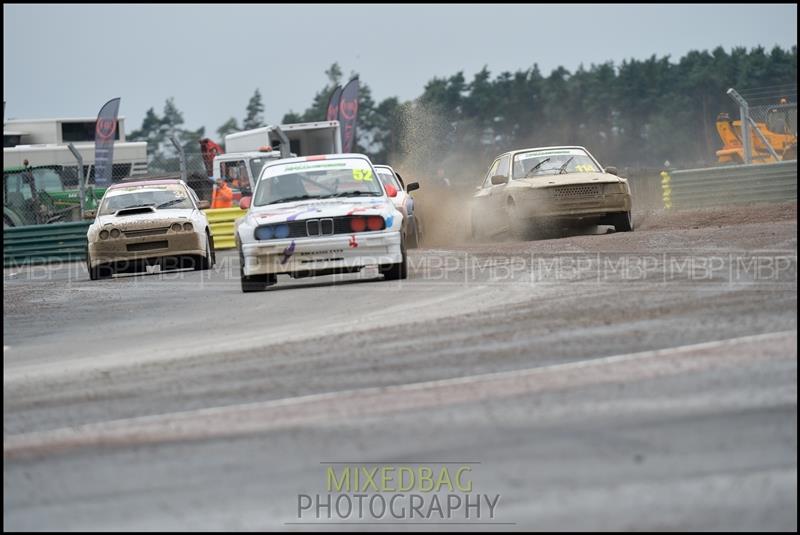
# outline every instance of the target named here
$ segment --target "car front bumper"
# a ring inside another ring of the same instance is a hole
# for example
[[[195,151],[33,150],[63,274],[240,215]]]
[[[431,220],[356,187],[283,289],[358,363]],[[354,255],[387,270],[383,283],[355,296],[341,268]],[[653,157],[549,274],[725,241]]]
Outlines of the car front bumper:
[[[548,195],[546,190],[531,190],[531,192],[520,196],[518,202],[521,215],[527,218],[556,218],[563,219],[595,217],[601,217],[613,213],[631,211],[631,196],[627,193],[616,193],[584,198],[555,199]]]
[[[382,265],[402,262],[401,237],[400,231],[385,231],[350,234],[340,234],[321,237],[262,241],[241,244],[241,249],[244,275],[304,273],[318,271],[366,267],[372,265]]]
[[[172,233],[163,235],[128,238],[122,237],[103,240],[98,239],[88,244],[89,260],[92,267],[102,264],[129,262],[141,260],[168,257],[196,255],[205,256],[205,232],[187,232],[185,233]]]

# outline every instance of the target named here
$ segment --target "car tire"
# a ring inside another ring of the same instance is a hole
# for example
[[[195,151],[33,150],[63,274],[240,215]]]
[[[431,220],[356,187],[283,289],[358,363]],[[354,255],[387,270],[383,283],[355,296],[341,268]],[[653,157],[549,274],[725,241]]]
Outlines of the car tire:
[[[407,278],[407,258],[404,240],[401,243],[402,262],[398,263],[382,266],[381,271],[383,274],[385,280],[401,280]]]
[[[616,232],[630,232],[634,230],[633,220],[632,218],[631,211],[624,212],[615,213],[612,219],[612,223],[615,228]]]
[[[110,278],[113,274],[113,269],[109,266],[101,264],[94,267],[92,267],[91,262],[91,258],[89,252],[88,245],[86,251],[86,260],[87,270],[89,274],[89,278],[93,281]]]
[[[419,245],[419,239],[418,228],[416,219],[414,217],[412,226],[408,235],[408,248],[417,248]]]
[[[89,266],[89,276],[92,281],[107,279],[111,278],[114,272],[112,267],[107,265],[100,264],[94,267]]]
[[[197,262],[195,262],[194,268],[196,271],[201,270],[210,270],[214,263],[212,248],[209,236],[206,233],[206,255],[203,257],[199,257]]]
[[[521,217],[513,200],[509,199],[507,206],[507,211],[509,230],[513,238],[520,240],[527,241],[534,239],[539,235],[532,230],[531,221]]]
[[[470,219],[470,236],[473,241],[478,241],[482,239],[482,234],[475,220],[475,214],[471,212]]]
[[[267,275],[259,275],[247,276],[241,275],[241,288],[244,293],[264,291],[270,285],[269,276]]]
[[[242,292],[245,293],[264,291],[270,285],[276,284],[277,279],[276,275],[267,275],[269,274],[246,276],[244,274],[244,258],[241,249],[239,250],[240,268],[240,279]]]

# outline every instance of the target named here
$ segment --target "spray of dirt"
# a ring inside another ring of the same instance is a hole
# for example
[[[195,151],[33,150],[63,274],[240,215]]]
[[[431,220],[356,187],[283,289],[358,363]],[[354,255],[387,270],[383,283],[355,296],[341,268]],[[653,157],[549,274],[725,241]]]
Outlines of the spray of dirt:
[[[399,136],[400,154],[395,154],[390,163],[403,177],[406,182],[419,182],[420,190],[414,194],[415,208],[423,230],[422,247],[430,248],[456,246],[472,243],[470,219],[487,220],[497,215],[478,213],[471,199],[485,177],[488,167],[499,152],[492,152],[480,141],[483,134],[479,129],[461,126],[458,131],[450,121],[434,108],[423,103],[415,102],[401,108]],[[567,230],[562,228],[559,232],[541,233],[539,237],[588,233],[605,233],[610,227],[591,226]],[[655,207],[638,205],[634,201],[634,225],[651,217]],[[480,241],[514,241],[518,238],[506,232]],[[652,192],[642,190],[642,197],[651,197]],[[537,146],[532,139],[530,144],[519,146]],[[661,201],[660,182],[657,196]]]
[[[482,132],[463,128],[459,131],[437,110],[419,101],[403,106],[401,112],[400,153],[393,156],[390,163],[403,177],[406,183],[419,182],[420,190],[414,193],[415,207],[423,232],[422,247],[431,248],[466,245],[474,241],[471,237],[472,197],[484,178],[490,163],[497,153],[486,153],[486,146],[480,142]],[[727,221],[730,211],[709,209],[680,213],[672,213],[663,209],[661,180],[656,169],[629,173],[625,170],[621,175],[628,178],[632,189],[634,227],[643,231],[678,225],[691,227],[710,226]],[[591,234],[613,231],[607,226],[594,226],[574,230],[564,235]],[[781,207],[781,212],[796,218],[796,203],[793,208]],[[491,241],[515,239],[511,236],[495,236]],[[733,212],[744,214],[747,210],[740,208]],[[533,141],[528,146],[537,146]]]
[[[419,182],[420,190],[414,194],[415,206],[423,232],[423,247],[443,247],[462,244],[469,240],[470,233],[470,213],[471,197],[486,171],[486,157],[478,153],[480,145],[474,136],[470,147],[442,150],[443,141],[464,137],[465,132],[457,132],[448,121],[429,106],[419,103],[414,103],[405,107],[401,113],[401,153],[393,158],[392,165],[403,177],[406,182]]]

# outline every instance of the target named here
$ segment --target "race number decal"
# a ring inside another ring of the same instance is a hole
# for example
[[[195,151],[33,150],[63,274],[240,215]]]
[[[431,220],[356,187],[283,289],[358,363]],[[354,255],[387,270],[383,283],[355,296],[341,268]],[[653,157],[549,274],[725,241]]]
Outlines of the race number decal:
[[[373,181],[372,171],[369,169],[353,169],[352,171],[353,179],[358,182],[365,181]]]
[[[582,164],[580,165],[576,165],[576,171],[579,172],[584,173],[595,172],[596,170],[593,165],[589,164]]]

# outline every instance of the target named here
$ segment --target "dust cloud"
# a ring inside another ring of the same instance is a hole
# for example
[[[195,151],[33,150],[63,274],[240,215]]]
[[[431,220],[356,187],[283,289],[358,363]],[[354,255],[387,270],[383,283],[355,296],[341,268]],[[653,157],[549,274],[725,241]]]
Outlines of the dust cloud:
[[[511,147],[494,148],[482,142],[483,132],[478,128],[467,126],[457,127],[433,107],[420,102],[414,102],[401,108],[399,135],[399,153],[392,156],[389,162],[401,175],[406,183],[419,182],[420,190],[414,193],[415,207],[423,233],[421,246],[427,248],[457,246],[475,242],[471,234],[471,218],[482,219],[491,215],[473,212],[472,197],[482,182],[493,159],[503,151],[528,146],[543,146],[533,140],[528,144]],[[623,168],[619,175],[628,179],[632,190],[634,227],[658,225],[659,218],[663,211],[662,187],[658,169]],[[571,235],[613,232],[613,227],[606,225],[590,225],[585,227],[558,230],[542,228],[537,236],[541,238]],[[505,233],[491,238],[482,238],[477,241],[513,241],[519,237]],[[554,140],[547,145],[570,145],[559,140]],[[536,237],[531,234],[527,239]]]
[[[404,150],[392,159],[392,165],[403,177],[406,183],[419,182],[420,190],[414,194],[415,206],[423,232],[422,247],[441,247],[463,244],[469,241],[470,229],[471,197],[483,179],[489,165],[486,156],[468,148],[443,150],[442,145],[450,145],[457,135],[463,137],[463,132],[456,132],[454,127],[431,107],[417,102],[404,108],[401,114],[402,136],[399,144]],[[476,138],[471,147],[481,147]]]

